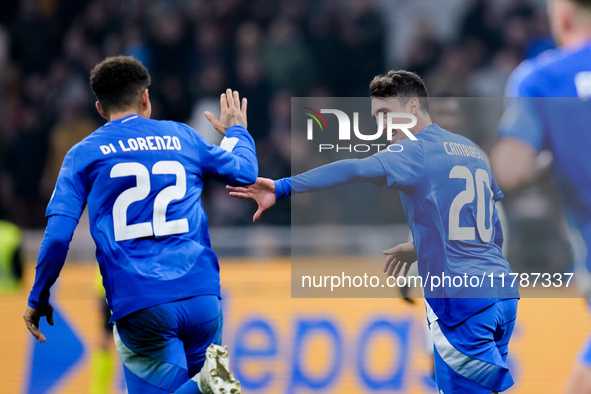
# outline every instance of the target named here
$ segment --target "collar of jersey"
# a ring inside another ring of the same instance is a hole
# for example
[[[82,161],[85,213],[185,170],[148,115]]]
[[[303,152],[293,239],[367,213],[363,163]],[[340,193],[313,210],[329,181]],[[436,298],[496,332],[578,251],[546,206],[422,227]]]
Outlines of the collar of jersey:
[[[114,123],[124,123],[130,120],[141,117],[137,114],[131,114],[123,118],[108,122],[106,125],[108,125]]]
[[[431,124],[425,127],[421,130],[421,132],[428,131],[434,131],[441,130],[441,128],[438,124],[434,123]],[[419,133],[418,133],[416,134],[421,134]]]
[[[582,40],[568,46],[566,46],[558,47],[559,51],[562,50],[563,53],[570,54],[586,48],[591,46],[591,38],[587,38]]]

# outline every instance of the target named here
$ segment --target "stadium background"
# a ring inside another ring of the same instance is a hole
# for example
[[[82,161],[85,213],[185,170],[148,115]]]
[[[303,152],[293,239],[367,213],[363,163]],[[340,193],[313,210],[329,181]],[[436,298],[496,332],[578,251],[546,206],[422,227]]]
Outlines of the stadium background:
[[[155,118],[187,122],[214,142],[217,137],[201,115],[204,110],[216,110],[219,93],[229,86],[249,98],[249,128],[257,143],[261,175],[274,178],[290,175],[290,103],[293,96],[365,96],[370,78],[393,68],[405,68],[423,75],[432,96],[453,97],[502,97],[507,76],[523,60],[552,46],[543,1],[523,0],[319,0],[148,0],[1,0],[0,5],[0,217],[18,225],[23,230],[25,270],[22,286],[2,289],[0,297],[0,391],[8,393],[82,393],[90,391],[90,355],[97,345],[101,327],[94,283],[93,249],[84,220],[79,227],[66,267],[53,295],[60,318],[56,327],[47,329],[49,340],[44,346],[35,344],[20,320],[34,273],[34,264],[45,224],[44,209],[52,191],[62,158],[70,147],[101,124],[87,82],[88,70],[106,55],[125,54],[135,56],[150,68],[154,80],[150,90]],[[225,336],[246,392],[287,393],[332,392],[391,392],[430,393],[429,360],[424,348],[424,312],[421,306],[409,306],[399,299],[319,300],[289,298],[290,202],[282,202],[263,217],[261,225],[251,226],[252,203],[229,199],[223,185],[211,184],[203,198],[212,228],[212,243],[221,256],[226,315]],[[519,321],[511,349],[517,380],[516,393],[559,393],[590,326],[582,299],[525,299],[520,304]],[[548,176],[533,188],[507,196],[506,205],[511,233],[509,261],[525,270],[540,264],[560,272],[571,264],[552,181]],[[487,150],[494,139],[494,129],[484,135],[465,132]],[[402,212],[397,217],[397,235],[406,233]],[[120,377],[114,378],[112,393],[120,392]],[[402,235],[391,238],[392,245],[405,240]],[[353,226],[342,234],[355,233]]]

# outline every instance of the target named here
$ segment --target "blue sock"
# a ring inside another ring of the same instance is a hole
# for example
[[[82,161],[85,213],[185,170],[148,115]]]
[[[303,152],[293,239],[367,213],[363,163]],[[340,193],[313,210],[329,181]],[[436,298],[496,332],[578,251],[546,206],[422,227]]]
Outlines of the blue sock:
[[[180,388],[175,391],[174,394],[202,394],[202,393],[199,388],[197,382],[196,382],[192,380],[188,380],[187,382],[183,384]]]

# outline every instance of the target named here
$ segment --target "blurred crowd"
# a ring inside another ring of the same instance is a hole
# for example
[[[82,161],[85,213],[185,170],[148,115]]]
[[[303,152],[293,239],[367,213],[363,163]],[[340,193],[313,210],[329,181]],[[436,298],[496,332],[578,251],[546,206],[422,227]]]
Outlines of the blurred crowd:
[[[208,128],[202,113],[206,110],[218,111],[219,94],[230,86],[249,99],[248,114],[249,129],[256,141],[262,176],[276,178],[290,175],[290,132],[291,96],[366,96],[369,82],[374,75],[398,68],[412,70],[424,77],[432,96],[501,96],[508,74],[524,59],[552,47],[544,10],[529,0],[465,0],[454,37],[442,37],[433,20],[421,14],[411,15],[413,28],[402,56],[393,56],[397,26],[392,15],[392,4],[402,0],[150,0],[1,0],[0,5],[0,215],[25,228],[44,227],[44,209],[51,195],[63,157],[69,148],[104,123],[94,109],[94,99],[87,82],[90,69],[106,56],[122,54],[136,57],[150,69],[154,82],[149,89],[153,107],[152,118],[185,121],[206,135]],[[212,225],[239,225],[249,223],[254,210],[250,202],[230,200],[223,185],[212,185],[203,197]],[[285,202],[262,219],[268,223],[289,224],[289,206]],[[434,6],[445,7],[444,2],[433,1]],[[207,135],[214,143],[216,135]]]

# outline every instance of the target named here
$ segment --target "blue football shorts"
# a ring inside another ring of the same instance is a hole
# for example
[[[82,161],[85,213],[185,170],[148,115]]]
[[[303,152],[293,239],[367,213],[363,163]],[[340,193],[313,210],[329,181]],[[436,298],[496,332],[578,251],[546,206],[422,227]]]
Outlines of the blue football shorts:
[[[220,299],[213,295],[203,295],[158,305],[138,311],[116,321],[114,328],[114,336],[118,352],[124,366],[124,372],[129,394],[157,394],[173,392],[200,371],[204,363],[206,349],[212,343],[221,345],[223,319]]]
[[[508,354],[508,346],[514,327],[517,311],[518,299],[507,299],[495,303],[464,321],[460,324],[450,327],[438,320],[430,321],[430,328],[433,337],[435,373],[439,394],[486,394],[504,391],[514,384],[513,379],[505,362]]]

